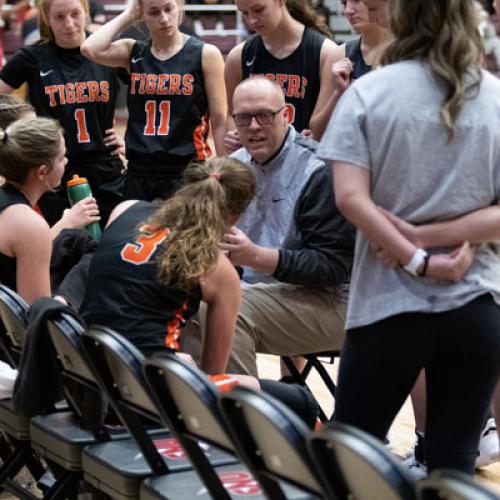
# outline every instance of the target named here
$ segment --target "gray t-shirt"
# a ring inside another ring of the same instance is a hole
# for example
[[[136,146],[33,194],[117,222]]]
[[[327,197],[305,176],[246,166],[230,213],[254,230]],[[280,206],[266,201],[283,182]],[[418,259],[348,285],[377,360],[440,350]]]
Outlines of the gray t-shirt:
[[[479,93],[465,102],[456,123],[456,136],[450,144],[440,116],[440,107],[445,95],[444,86],[437,81],[426,64],[419,61],[408,61],[390,65],[373,72],[356,81],[346,92],[338,104],[321,142],[318,154],[325,159],[343,161],[371,171],[371,196],[374,202],[411,223],[418,224],[450,219],[498,202],[500,187],[500,81],[485,71]],[[454,284],[410,275],[402,269],[388,269],[378,260],[363,235],[358,230],[348,309],[347,328],[363,326],[400,313],[412,311],[435,312],[455,309],[489,291],[500,304],[500,263],[498,242],[480,246],[476,251],[473,265],[460,283]]]

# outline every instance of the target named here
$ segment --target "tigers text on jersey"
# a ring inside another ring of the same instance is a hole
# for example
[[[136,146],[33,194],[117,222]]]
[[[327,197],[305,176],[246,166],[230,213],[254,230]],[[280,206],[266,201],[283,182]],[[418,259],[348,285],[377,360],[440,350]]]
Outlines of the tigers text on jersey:
[[[322,45],[325,39],[324,35],[306,26],[300,45],[287,57],[279,59],[267,51],[261,37],[257,35],[250,37],[243,46],[241,62],[242,78],[247,78],[253,74],[261,74],[268,78],[277,82],[283,89],[289,113],[290,121],[298,132],[309,127],[309,122],[318,98],[320,87],[320,54]]]
[[[164,61],[158,59],[152,54],[149,42],[137,41],[132,48],[130,62],[130,84],[128,98],[129,119],[126,136],[127,158],[133,163],[157,165],[168,169],[168,164],[185,165],[193,158],[206,159],[211,153],[207,140],[209,125],[208,102],[205,90],[202,61],[203,42],[191,35],[177,54]]]
[[[115,103],[118,86],[118,70],[94,63],[81,55],[79,48],[71,49],[64,49],[50,42],[22,48],[11,58],[0,74],[0,78],[12,87],[17,88],[25,82],[29,85],[29,99],[38,115],[50,117],[58,120],[64,129],[68,157],[71,163],[111,157],[109,150],[104,144],[105,131],[113,127]]]

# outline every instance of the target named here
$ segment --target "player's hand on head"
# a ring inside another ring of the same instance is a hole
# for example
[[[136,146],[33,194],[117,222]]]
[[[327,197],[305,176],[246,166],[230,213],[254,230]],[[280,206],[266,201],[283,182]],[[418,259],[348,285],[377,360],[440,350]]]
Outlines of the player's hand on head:
[[[83,228],[89,224],[100,221],[99,209],[96,200],[91,197],[89,198],[85,198],[74,205],[72,208],[64,210],[62,218],[65,228]]]
[[[132,22],[137,21],[142,19],[142,12],[140,4],[141,3],[137,0],[129,0],[128,5],[124,13],[126,15],[130,22]]]

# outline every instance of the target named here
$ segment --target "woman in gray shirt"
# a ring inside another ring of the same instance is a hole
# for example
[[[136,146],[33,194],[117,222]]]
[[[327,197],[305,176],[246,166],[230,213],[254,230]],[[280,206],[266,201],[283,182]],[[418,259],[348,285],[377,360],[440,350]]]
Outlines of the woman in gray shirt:
[[[323,139],[319,154],[334,161],[335,191],[338,207],[358,229],[347,322],[348,332],[341,363],[335,419],[361,427],[382,439],[408,394],[421,368],[426,369],[428,394],[426,434],[426,449],[429,471],[441,466],[473,473],[477,445],[491,395],[500,374],[500,260],[496,241],[500,239],[500,133],[500,82],[480,69],[481,42],[475,26],[473,0],[392,0],[390,12],[394,40],[383,57],[384,67],[355,82],[341,99]],[[382,207],[413,224],[424,225],[423,239],[403,235],[378,207]],[[392,255],[400,265],[388,269],[377,257],[376,247]],[[370,382],[376,372],[376,389]]]

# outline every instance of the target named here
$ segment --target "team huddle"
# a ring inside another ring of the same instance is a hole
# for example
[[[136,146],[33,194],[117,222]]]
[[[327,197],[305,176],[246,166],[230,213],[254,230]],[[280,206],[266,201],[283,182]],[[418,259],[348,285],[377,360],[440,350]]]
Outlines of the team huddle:
[[[417,458],[429,471],[445,467],[468,473],[499,458],[494,418],[500,420],[500,260],[499,256],[500,134],[500,82],[482,68],[482,45],[474,19],[473,0],[343,0],[346,16],[360,36],[342,47],[334,43],[306,0],[234,0],[253,35],[230,51],[225,61],[218,48],[180,30],[184,0],[134,0],[123,12],[90,35],[86,31],[87,0],[40,0],[40,42],[17,51],[0,72],[0,171],[6,182],[0,187],[0,281],[31,303],[51,295],[78,311],[86,324],[110,326],[148,356],[160,351],[177,352],[209,374],[231,373],[239,383],[273,393],[314,426],[317,409],[314,399],[299,385],[258,380],[257,352],[293,357],[299,369],[307,352],[342,351],[333,420],[356,426],[383,440],[399,410],[410,392],[417,417]],[[113,127],[119,81],[127,88],[128,121],[124,140]],[[86,178],[94,195],[70,206],[66,182]],[[150,38],[146,42],[121,35],[138,20],[144,21]],[[488,459],[477,455],[480,435],[495,443]],[[99,221],[104,234],[97,245],[83,228]],[[30,105],[8,95],[26,83]],[[70,247],[71,265],[62,273],[57,267]]]

